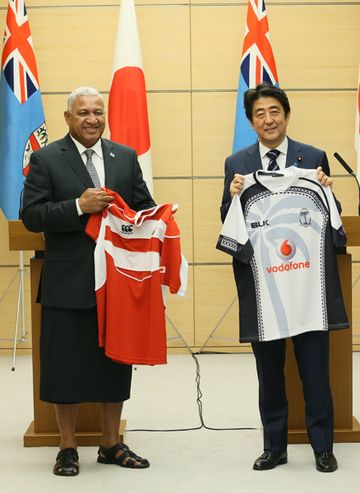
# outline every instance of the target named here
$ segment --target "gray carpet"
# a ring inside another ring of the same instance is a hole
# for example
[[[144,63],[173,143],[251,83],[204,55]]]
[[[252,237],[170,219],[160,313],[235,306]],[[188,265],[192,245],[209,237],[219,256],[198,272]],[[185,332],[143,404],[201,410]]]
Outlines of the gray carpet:
[[[271,471],[257,472],[252,470],[252,462],[262,450],[262,440],[257,405],[257,387],[253,356],[248,354],[204,355],[199,356],[201,380],[203,419],[206,426],[216,428],[256,428],[252,430],[213,431],[205,429],[171,432],[132,431],[126,432],[126,442],[138,453],[151,461],[151,468],[144,470],[132,470],[96,463],[96,447],[79,448],[81,467],[80,476],[73,478],[54,477],[51,471],[56,453],[56,448],[23,448],[22,437],[32,418],[32,370],[30,356],[17,356],[16,372],[11,372],[11,356],[0,356],[0,434],[2,438],[0,448],[0,493],[39,492],[63,493],[65,488],[72,492],[128,491],[132,493],[218,493],[296,492],[359,493],[360,443],[335,444],[335,451],[339,464],[339,470],[332,474],[321,474],[315,470],[312,452],[309,445],[289,445],[289,463]],[[195,377],[195,363],[190,355],[170,355],[168,365],[159,367],[138,367],[134,373],[133,397],[125,406],[124,414],[128,429],[171,429],[194,428],[200,426]],[[360,420],[360,353],[354,353],[354,415]]]

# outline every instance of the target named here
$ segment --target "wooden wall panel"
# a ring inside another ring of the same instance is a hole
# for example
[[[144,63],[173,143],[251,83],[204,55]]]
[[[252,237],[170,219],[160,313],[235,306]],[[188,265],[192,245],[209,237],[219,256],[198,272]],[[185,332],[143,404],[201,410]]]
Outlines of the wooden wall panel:
[[[192,94],[192,101],[189,93],[149,93],[148,98],[149,116],[151,131],[154,176],[223,176],[225,157],[231,153],[236,94],[232,93],[220,93],[206,92]],[[355,167],[356,157],[353,138],[354,124],[355,92],[308,92],[290,91],[289,96],[292,112],[289,127],[289,135],[298,140],[308,142],[327,151],[333,175],[347,175],[345,171],[333,156],[333,152],[338,151],[350,165]],[[62,115],[66,106],[66,94],[50,94],[43,97],[49,136],[51,141],[61,138],[68,130]],[[336,125],[329,125],[334,112],[338,115]],[[191,140],[193,153],[193,174],[191,159]],[[191,128],[191,103],[193,119]],[[107,105],[107,93],[103,97]]]
[[[195,176],[223,176],[224,172],[224,163],[225,157],[231,154],[235,115],[236,93],[212,92],[200,92],[193,94],[192,98],[193,110],[193,163]]]
[[[223,188],[223,183],[221,179],[203,179],[194,182],[194,203],[193,207],[194,217],[194,262],[230,262],[230,257],[222,252],[215,249],[221,227],[221,223],[219,209]]]
[[[151,8],[147,6],[137,8],[139,32],[143,33],[141,37],[142,45],[142,51],[146,73],[147,89],[152,90],[190,90],[190,17],[189,6],[155,6]]]
[[[195,312],[195,343],[197,347],[202,347],[213,332],[213,334],[206,344],[206,347],[228,346],[240,346],[239,341],[239,328],[238,315],[239,311],[235,284],[231,265],[215,265],[213,266],[195,266],[194,278],[195,302],[196,309]]]
[[[191,180],[181,179],[173,180],[166,179],[162,180],[154,180],[154,194],[157,203],[170,203],[180,205],[174,216],[181,232],[181,243],[183,253],[189,262],[193,262],[193,221],[192,217],[193,211],[193,201],[192,182]]]
[[[58,94],[46,94],[42,95],[46,123],[49,139],[49,143],[64,137],[68,131],[68,127],[67,126],[63,115],[67,105],[67,98],[68,92]],[[107,96],[103,99],[107,102]]]
[[[294,6],[300,4],[304,4],[304,2],[300,0],[266,0],[267,10],[271,6],[277,6],[290,5]],[[325,6],[333,4],[339,4],[343,3],[345,5],[349,3],[347,0],[339,0],[341,1],[333,0],[320,0],[314,1],[308,0],[306,5],[310,6],[313,4],[322,4]],[[203,4],[220,4],[219,0],[191,0],[191,4],[195,6],[200,6]],[[241,1],[237,0],[228,0],[223,3],[230,4],[247,4],[246,0]]]
[[[242,49],[242,41],[245,33],[246,11],[246,5],[238,6],[230,6],[219,5],[192,8],[191,14],[192,24],[192,88],[197,90],[212,89],[235,89],[238,84],[239,69]]]
[[[32,7],[50,7],[58,9],[60,7],[68,6],[71,7],[76,8],[88,6],[93,6],[94,8],[102,6],[103,7],[114,7],[114,6],[118,8],[120,4],[120,0],[53,0],[25,0],[28,10],[31,10]],[[156,2],[153,0],[142,0],[138,1],[134,1],[135,5],[154,4],[187,4],[190,2],[186,0],[156,0]],[[1,1],[5,3],[6,0]]]
[[[194,300],[194,283],[193,268],[191,265],[189,268],[188,287],[185,298],[175,295],[168,294],[166,308],[167,327],[168,347],[175,347],[194,346],[195,342],[195,336],[194,315],[195,311]]]
[[[0,266],[15,265],[19,265],[19,252],[13,251],[9,251],[8,222],[0,209]],[[32,252],[24,252],[24,263],[28,265]],[[1,297],[1,290],[0,288],[0,299]]]
[[[357,80],[360,39],[360,5],[328,5],[325,10],[321,5],[302,5],[268,6],[270,25],[270,32],[281,86],[287,88],[355,88]],[[245,28],[246,5],[216,5],[192,9],[192,63],[193,85],[194,89],[233,89],[237,87],[242,46]]]
[[[85,8],[80,9],[68,8],[53,8],[45,7],[31,10],[30,24],[38,68],[41,88],[42,92],[63,92],[67,93],[79,86],[89,85],[101,90],[108,90],[110,81],[117,20],[117,8]]]
[[[36,55],[42,92],[69,92],[77,87],[85,85],[93,86],[102,91],[108,91],[110,85],[118,15],[118,8],[100,7],[98,9],[87,7],[76,9],[70,7],[58,9],[45,7],[31,10],[31,29]],[[142,49],[148,89],[181,89],[190,85],[189,20],[188,6],[166,6],[152,9],[141,5],[137,11],[138,22],[141,35]]]
[[[151,146],[153,170],[153,176],[177,177],[186,176],[188,177],[192,175],[192,152],[191,147],[192,139],[191,116],[191,98],[189,93],[174,93],[149,93],[148,98],[149,122],[151,130]]]
[[[353,324],[353,344],[360,345],[360,302],[359,304],[360,296],[360,261],[356,262],[353,262],[352,268],[353,284],[353,302],[352,306]]]
[[[304,92],[298,91],[289,91],[288,95],[290,102],[292,113],[288,130],[290,136],[297,140],[309,143],[326,151],[329,159],[332,174],[346,175],[347,173],[332,155],[337,151],[346,161],[354,167],[355,163],[354,132],[355,119],[356,97],[355,91],[308,91]]]
[[[354,179],[349,176],[345,176],[343,177],[335,177],[334,182],[333,189],[336,196],[341,203],[342,207],[342,214],[346,216],[351,215],[357,215],[358,193],[358,189]]]
[[[160,176],[175,177],[192,175],[191,151],[191,98],[189,93],[148,93],[148,99],[149,122],[151,130],[151,145],[153,169],[153,176]],[[67,132],[67,127],[63,115],[66,106],[67,94],[45,94],[43,100],[47,127],[50,142],[63,137]],[[108,95],[103,93],[105,105],[107,108]],[[105,134],[108,138],[108,129]]]
[[[288,94],[292,113],[290,118],[289,135],[296,140],[306,142],[325,150],[328,154],[332,175],[346,175],[346,172],[333,156],[334,151],[339,152],[348,163],[354,167],[356,159],[354,144],[354,130],[356,99],[356,91],[338,91],[334,92],[322,91],[289,91]],[[222,176],[224,171],[224,163],[225,157],[231,154],[233,130],[235,115],[236,94],[227,92],[201,92],[193,94],[193,148],[194,176]]]
[[[136,9],[141,40],[147,88],[153,164],[155,199],[159,202],[176,202],[180,204],[176,217],[182,232],[183,251],[190,263],[189,291],[185,300],[169,296],[167,312],[188,344],[201,346],[234,297],[235,290],[229,258],[214,248],[220,228],[219,207],[222,193],[224,158],[231,153],[237,86],[248,2],[207,0],[138,0]],[[339,152],[350,165],[355,166],[355,154],[353,142],[360,39],[360,2],[325,0],[306,2],[295,0],[266,0],[270,31],[281,86],[288,90],[292,111],[288,134],[295,139],[310,143],[326,150],[335,179],[334,190],[346,215],[357,214],[357,186],[332,156],[335,151]],[[62,116],[66,104],[67,93],[79,85],[93,85],[101,91],[107,104],[120,0],[26,0],[37,61],[50,142],[61,137],[68,131]],[[222,323],[210,344],[238,348],[237,302]],[[18,254],[7,250],[7,224],[0,213],[0,265],[17,265]],[[354,277],[360,272],[360,248],[352,248]],[[169,345],[176,347],[182,343],[168,323]],[[0,0],[0,27],[4,26],[7,0]],[[360,311],[354,308],[354,326],[360,328]],[[15,305],[17,293],[13,292],[6,304]],[[11,329],[0,326],[0,336],[11,333]],[[358,295],[360,281],[354,286],[354,300]],[[6,308],[11,319],[12,308]],[[27,263],[31,253],[26,253]]]
[[[270,6],[268,11],[271,21],[271,35],[281,86],[288,88],[352,88],[356,87],[359,59],[360,33],[360,5],[330,5],[326,6],[313,4],[307,5],[303,3],[299,5]]]

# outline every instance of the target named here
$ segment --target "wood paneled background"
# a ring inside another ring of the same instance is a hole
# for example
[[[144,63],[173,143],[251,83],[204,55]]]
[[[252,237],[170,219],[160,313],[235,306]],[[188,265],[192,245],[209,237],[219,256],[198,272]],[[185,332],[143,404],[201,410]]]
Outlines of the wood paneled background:
[[[177,219],[182,231],[184,253],[190,263],[189,290],[185,300],[169,296],[167,315],[171,321],[168,325],[169,345],[175,348],[186,344],[200,349],[214,330],[207,344],[207,348],[216,347],[226,350],[247,350],[246,346],[238,344],[238,323],[234,284],[229,258],[214,248],[220,227],[219,206],[222,191],[224,158],[231,152],[236,93],[248,2],[200,0],[140,0],[136,5],[147,86],[152,149],[155,198],[157,202],[180,203]],[[338,151],[350,165],[355,165],[354,135],[357,78],[360,59],[360,1],[268,1],[266,1],[272,42],[281,86],[288,92],[292,109],[289,136],[327,150],[335,182],[334,189],[343,206],[344,215],[356,215],[358,198],[356,185],[331,155]],[[78,86],[89,85],[96,87],[107,97],[110,83],[119,5],[118,0],[26,0],[50,140],[61,138],[67,130],[62,115],[65,108],[67,93]],[[11,347],[14,333],[18,283],[17,277],[0,304],[0,348]],[[0,216],[0,300],[17,270],[18,254],[8,252],[7,222]],[[353,248],[354,300],[354,347],[360,347],[360,307],[358,302],[360,293],[360,254]],[[7,0],[0,0],[0,30],[5,26]],[[29,327],[28,281],[26,275],[26,320]],[[20,348],[30,347],[27,342],[19,344]]]

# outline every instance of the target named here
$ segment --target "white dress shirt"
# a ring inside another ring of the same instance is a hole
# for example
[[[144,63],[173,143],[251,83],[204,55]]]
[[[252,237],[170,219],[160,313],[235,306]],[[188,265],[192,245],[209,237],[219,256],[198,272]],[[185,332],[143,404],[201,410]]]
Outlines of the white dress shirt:
[[[281,144],[275,148],[281,152],[276,160],[278,164],[280,170],[285,169],[286,165],[286,159],[288,147],[288,140],[286,136]],[[267,170],[270,160],[270,158],[265,154],[271,150],[273,150],[265,146],[259,141],[259,150],[262,163],[263,170]]]
[[[84,163],[84,167],[86,165],[87,157],[85,153],[86,150],[91,149],[94,151],[92,156],[92,160],[94,164],[96,170],[102,187],[105,185],[105,175],[104,162],[102,149],[101,142],[100,138],[92,147],[88,148],[85,147],[79,142],[70,135],[70,136],[74,143]],[[79,215],[82,215],[83,213],[79,205],[79,200],[77,197],[76,202],[77,211]]]

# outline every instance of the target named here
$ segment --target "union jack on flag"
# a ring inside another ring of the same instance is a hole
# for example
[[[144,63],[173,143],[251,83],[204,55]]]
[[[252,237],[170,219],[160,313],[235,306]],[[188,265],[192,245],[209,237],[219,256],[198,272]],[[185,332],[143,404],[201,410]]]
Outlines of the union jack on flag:
[[[10,87],[21,104],[25,102],[31,95],[39,89],[38,77],[36,63],[33,49],[29,23],[25,6],[23,2],[18,0],[10,0],[7,16],[7,23],[5,27],[3,49],[1,63],[4,75]]]
[[[25,175],[27,174],[31,153],[47,144],[48,139],[39,85],[39,80],[28,18],[24,0],[9,0],[1,60],[0,89],[0,206],[8,220],[19,219],[20,199]]]
[[[247,18],[247,22],[240,67],[240,73],[237,98],[236,116],[233,146],[233,152],[256,142],[257,136],[248,121],[243,106],[243,96],[245,91],[250,88],[254,88],[258,83],[265,82],[278,86],[278,78],[274,56],[270,40],[268,19],[264,0],[248,0]]]

